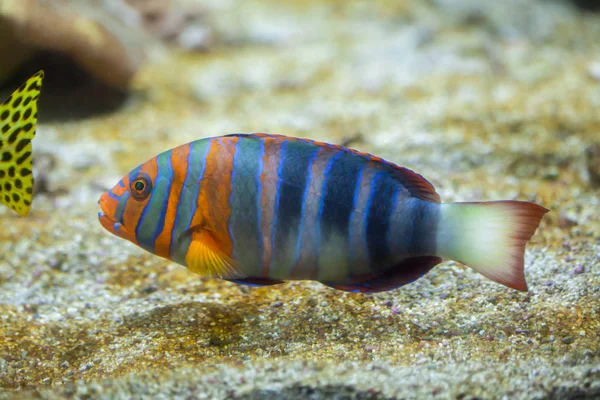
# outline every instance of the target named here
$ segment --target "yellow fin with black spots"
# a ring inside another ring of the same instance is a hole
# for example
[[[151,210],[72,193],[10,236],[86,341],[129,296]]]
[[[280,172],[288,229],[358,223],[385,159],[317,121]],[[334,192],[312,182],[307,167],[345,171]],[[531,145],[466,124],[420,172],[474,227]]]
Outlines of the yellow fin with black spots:
[[[224,279],[241,278],[245,277],[237,269],[234,262],[231,258],[221,251],[213,236],[209,231],[199,228],[192,233],[192,239],[186,257],[186,262],[189,270],[199,275],[204,276]]]
[[[35,136],[37,120],[37,103],[41,89],[44,75],[44,71],[39,71],[30,78],[0,105],[0,201],[20,215],[25,216],[29,214],[33,196],[32,153],[32,146],[31,141]]]

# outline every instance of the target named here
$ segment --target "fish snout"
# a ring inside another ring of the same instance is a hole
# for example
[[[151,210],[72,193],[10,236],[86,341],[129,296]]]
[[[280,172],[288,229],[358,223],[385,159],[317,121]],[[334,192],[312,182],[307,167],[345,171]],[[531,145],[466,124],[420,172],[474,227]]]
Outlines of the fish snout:
[[[101,210],[98,214],[99,223],[109,232],[119,237],[130,241],[137,244],[137,240],[135,234],[127,229],[123,222],[123,211],[127,197],[117,197],[111,190],[103,194],[98,200]]]
[[[103,215],[112,216],[116,210],[118,203],[116,199],[112,198],[109,194],[109,192],[104,192],[97,201],[100,206],[101,212]]]
[[[98,200],[101,211],[98,212],[98,218],[102,226],[111,233],[116,234],[115,226],[117,222],[114,217],[118,204],[118,200],[111,196],[109,192],[104,192]]]

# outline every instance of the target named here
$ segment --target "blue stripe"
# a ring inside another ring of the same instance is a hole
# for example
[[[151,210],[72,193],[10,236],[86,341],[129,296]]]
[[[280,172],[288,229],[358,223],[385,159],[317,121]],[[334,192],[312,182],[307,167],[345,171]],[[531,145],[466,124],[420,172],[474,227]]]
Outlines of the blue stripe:
[[[285,152],[280,175],[280,184],[277,191],[279,197],[278,206],[276,210],[276,234],[273,249],[273,267],[270,271],[272,275],[281,278],[288,276],[294,263],[298,231],[302,216],[302,202],[309,174],[310,162],[319,149],[315,146],[294,140],[285,142]]]
[[[390,261],[391,253],[387,238],[387,234],[390,224],[390,216],[393,210],[393,200],[399,188],[397,181],[389,177],[389,174],[384,175],[378,174],[378,179],[374,182],[369,201],[369,207],[366,231],[366,235],[369,257],[372,267],[377,270]]]
[[[336,155],[331,158],[324,171],[323,176],[323,188],[319,204],[319,210],[316,223],[316,236],[317,252],[316,250],[317,258],[320,254],[321,250],[321,228],[322,216],[324,208],[325,203],[325,199],[327,195],[328,180],[332,168],[337,159],[341,157],[344,153],[340,151]]]
[[[205,170],[206,164],[206,158],[208,155],[213,144],[209,143],[206,148],[204,153],[202,157],[202,164],[199,176],[196,182],[200,183],[203,178]],[[198,185],[197,188],[196,193],[200,193],[199,192],[200,187]],[[191,222],[192,216],[190,216],[190,218],[189,222]]]
[[[313,173],[312,171],[313,165],[317,158],[320,152],[317,146],[317,151],[313,154],[308,163],[308,171],[307,178],[303,193],[302,200],[302,206],[298,236],[298,238],[295,253],[295,257],[293,266],[297,265],[300,257],[302,245],[302,237],[304,229],[305,223],[306,205],[306,201],[308,194],[313,178]]]
[[[181,206],[183,203],[182,199],[182,195],[187,188],[190,180],[190,167],[193,161],[193,150],[194,142],[189,144],[189,151],[187,161],[187,166],[186,173],[180,196],[180,200],[177,205],[176,211],[176,215],[171,235],[171,240],[169,252],[172,259],[173,257],[173,244],[175,243],[178,233],[177,229],[179,221],[181,217]]]
[[[119,204],[115,213],[115,220],[125,223],[127,221],[123,221],[125,209],[130,196],[129,189],[121,196],[117,196],[111,191],[108,192],[111,197],[115,199],[119,200]],[[132,182],[138,175],[143,165],[139,165],[128,174],[129,182]],[[121,179],[119,184],[123,183],[123,187],[126,187]]]
[[[354,209],[352,202],[356,193],[356,183],[362,170],[364,165],[364,161],[357,157],[345,156],[332,165],[328,173],[327,180],[323,193],[323,207],[321,225],[322,241],[328,243],[330,237],[337,235],[343,237],[348,238],[350,217]],[[340,154],[346,154],[340,151]]]
[[[359,174],[355,183],[355,187],[354,192],[352,206],[353,210],[352,214],[356,213],[356,208],[358,200],[361,190],[361,185],[364,172],[364,168],[359,171]]]
[[[169,173],[170,157],[171,151],[167,151],[156,156],[156,165],[157,171],[149,197],[136,227],[136,237],[141,247],[150,252],[155,253],[155,238],[156,232],[162,230],[161,221],[164,226],[164,213],[163,211],[164,203],[168,201],[169,194],[168,190],[171,184],[172,174]]]
[[[123,216],[125,208],[130,196],[130,191],[125,191],[122,196],[118,197],[111,193],[112,195],[111,197],[115,198],[119,200],[119,203],[115,212],[114,220],[123,222],[122,221]]]
[[[260,256],[259,260],[261,267],[264,263],[264,246],[262,238],[263,235],[262,230],[262,210],[261,203],[262,191],[263,187],[260,178],[263,172],[264,165],[265,143],[264,139],[259,139],[260,147],[260,152],[257,175],[256,174],[257,194],[256,200],[257,214],[257,226],[259,238],[258,242],[260,251],[259,252]]]
[[[379,181],[384,173],[382,172],[377,172],[373,177],[370,183],[370,191],[368,199],[365,207],[362,231],[363,248],[367,249],[367,253],[369,250],[368,241],[367,237],[368,225],[371,215],[371,204]]]
[[[154,190],[150,190],[150,195],[145,205],[141,215],[139,219],[138,220],[135,230],[136,238],[138,238],[139,232],[139,230],[149,210],[149,206],[153,196]],[[133,170],[130,176],[130,182],[131,182],[136,179],[139,172],[139,168],[134,175],[134,171]]]
[[[387,216],[387,230],[385,233],[385,238],[388,248],[393,254],[393,248],[394,248],[392,239],[393,239],[392,235],[393,231],[392,226],[394,225],[392,224],[393,212],[395,211],[397,202],[401,191],[401,187],[395,186],[393,188],[394,191],[390,203],[391,207]]]
[[[232,254],[235,254],[237,246],[236,240],[236,236],[233,231],[234,220],[232,217],[233,212],[232,207],[234,202],[234,198],[236,194],[236,180],[237,170],[240,166],[236,167],[236,166],[239,161],[240,155],[240,147],[244,139],[240,137],[236,142],[235,147],[232,165],[231,180],[231,186],[229,202],[230,213],[228,225],[228,232],[231,239],[233,245]]]
[[[302,219],[303,200],[306,190],[308,178],[310,174],[311,161],[320,148],[298,141],[288,141],[286,145],[286,159],[281,172],[281,184],[278,192],[280,197],[279,206],[276,211],[278,224],[277,229],[278,235],[275,241],[274,253],[277,265],[287,273],[293,262],[297,239],[293,236],[298,233],[298,229]]]
[[[360,196],[362,184],[362,181],[365,169],[363,167],[359,172],[355,185],[353,198],[352,203],[352,211],[350,216],[349,221],[352,221],[357,211],[356,209],[359,196]],[[349,250],[349,254],[350,266],[352,263],[355,259],[356,256],[354,247],[350,245]],[[354,239],[352,235],[352,229],[349,232],[349,243],[352,244]],[[368,205],[367,208],[368,211]]]
[[[160,163],[158,163],[159,167],[159,172],[157,175],[157,181],[163,179],[167,179],[167,185],[163,202],[153,237],[153,246],[155,247],[156,240],[163,230],[168,206],[173,179],[172,156],[172,150],[168,150],[163,157],[166,157],[167,165],[167,169],[161,173]]]
[[[188,158],[188,165],[186,178],[178,206],[172,237],[172,244],[177,244],[171,247],[171,259],[185,266],[185,257],[187,250],[191,241],[191,237],[179,238],[181,234],[190,228],[197,205],[197,201],[200,189],[199,183],[203,177],[205,169],[206,159],[211,146],[211,139],[202,139],[190,143],[190,148]],[[198,153],[204,147],[203,153],[199,155]]]
[[[270,263],[272,263],[274,259],[273,255],[275,251],[274,247],[277,228],[278,216],[277,210],[279,209],[280,195],[281,195],[280,191],[282,180],[282,175],[283,165],[285,161],[285,151],[287,147],[287,141],[283,141],[281,145],[279,150],[280,156],[277,171],[277,175],[276,196],[273,215],[273,220],[271,224],[271,244],[272,254]],[[269,269],[271,269],[271,265],[269,265]]]
[[[152,191],[146,204],[145,205],[141,215],[138,221],[138,223],[135,229],[136,239],[137,237],[139,242],[139,235],[140,229],[144,222],[149,211],[150,207],[150,202],[153,196]],[[148,246],[143,245],[141,241],[140,244],[144,248],[149,251],[152,251],[145,248]]]
[[[109,190],[108,192],[108,196],[115,200],[119,201],[120,200],[122,196],[118,196],[113,193],[112,190]],[[124,192],[127,193],[129,192]]]

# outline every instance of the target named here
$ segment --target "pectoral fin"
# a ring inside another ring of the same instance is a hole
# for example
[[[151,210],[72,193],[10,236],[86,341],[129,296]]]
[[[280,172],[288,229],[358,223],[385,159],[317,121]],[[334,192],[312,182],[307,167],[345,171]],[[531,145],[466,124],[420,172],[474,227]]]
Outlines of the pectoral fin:
[[[213,235],[207,230],[200,228],[191,233],[192,239],[186,257],[186,262],[189,270],[199,275],[219,278],[224,279],[243,278],[244,276],[237,268],[234,261],[220,249]]]

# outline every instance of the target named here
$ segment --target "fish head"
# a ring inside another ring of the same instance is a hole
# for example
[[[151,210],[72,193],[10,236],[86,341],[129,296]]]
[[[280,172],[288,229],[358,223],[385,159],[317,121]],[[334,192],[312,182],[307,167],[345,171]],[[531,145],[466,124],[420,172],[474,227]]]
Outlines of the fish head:
[[[137,236],[138,228],[142,221],[152,217],[151,213],[144,213],[151,198],[157,175],[157,168],[155,158],[136,168],[126,175],[122,177],[114,187],[102,194],[98,202],[100,206],[101,210],[98,214],[99,221],[104,228],[115,235],[139,245],[144,245],[139,240]]]

